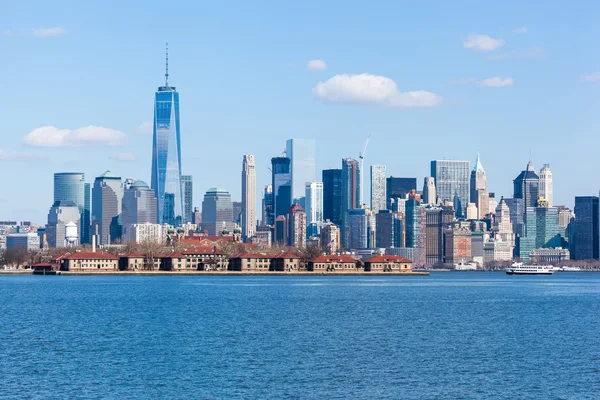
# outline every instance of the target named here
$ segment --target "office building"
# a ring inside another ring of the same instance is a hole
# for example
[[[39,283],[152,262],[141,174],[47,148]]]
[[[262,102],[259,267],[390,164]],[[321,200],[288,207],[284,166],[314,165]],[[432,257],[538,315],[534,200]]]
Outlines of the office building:
[[[370,228],[368,218],[368,209],[362,208],[358,208],[349,210],[348,209],[347,224],[348,243],[345,247],[349,249],[356,249],[356,250],[369,248],[368,241],[369,243],[369,230]]]
[[[123,240],[126,241],[132,237],[131,230],[133,225],[142,224],[157,224],[157,200],[154,193],[144,181],[137,180],[124,190],[122,205],[122,215],[121,219]]]
[[[46,234],[46,239],[50,247],[65,247],[69,244],[77,245],[79,243],[67,243],[67,225],[71,223],[75,224],[76,228],[75,228],[79,236],[80,212],[78,206],[72,201],[56,201],[50,209],[48,215],[47,223],[45,232]]]
[[[143,223],[137,223],[128,226],[126,230],[124,226],[123,239],[124,242],[142,243],[152,243],[161,244],[165,242],[167,237],[167,229],[168,225],[164,225],[148,222]],[[156,209],[154,211],[156,214]]]
[[[423,196],[422,196],[424,204],[434,205],[437,204],[437,196],[435,186],[435,181],[433,177],[425,177],[424,179]]]
[[[359,209],[361,204],[360,193],[361,193],[360,182],[360,174],[361,174],[359,162],[350,158],[346,158],[342,160],[342,200],[341,204],[342,216],[342,246],[349,247],[348,225],[347,221],[348,217],[348,210]]]
[[[90,200],[90,185],[85,182],[85,173],[73,172],[54,173],[54,197],[53,202],[62,201],[71,201],[76,204],[80,211],[80,243],[85,244],[90,243],[90,227],[91,223],[90,219],[91,215]]]
[[[155,191],[157,202],[157,208],[158,222],[177,226],[183,222],[184,204],[182,181],[179,100],[179,95],[175,87],[169,85],[168,80],[168,51],[165,78],[165,85],[158,88],[155,94],[153,132],[151,188]]]
[[[232,203],[232,222],[235,224],[239,225],[241,224],[242,206],[242,202],[234,201]]]
[[[324,220],[329,220],[338,227],[341,226],[342,220],[342,169],[329,169],[327,170],[323,170],[322,174],[323,186],[323,216]]]
[[[383,165],[372,165],[370,170],[371,174],[371,208],[372,212],[376,213],[382,210],[387,210],[387,198],[386,167]]]
[[[183,187],[183,210],[184,210],[182,222],[185,223],[189,223],[192,221],[193,205],[193,180],[192,175],[182,175],[181,179]]]
[[[472,252],[472,233],[470,229],[458,225],[444,231],[444,244],[445,256],[444,254],[445,263],[452,266],[462,261],[467,262],[473,261]]]
[[[539,178],[535,171],[533,164],[530,159],[527,165],[526,169],[519,174],[513,181],[514,187],[514,199],[524,199],[524,207],[537,207],[537,203],[539,195]]]
[[[271,159],[272,167],[272,183],[274,203],[274,216],[275,218],[281,215],[286,215],[292,205],[291,166],[291,160],[286,157],[276,157]]]
[[[202,222],[202,214],[199,208],[198,207],[194,207],[194,209],[192,217],[192,224],[194,224],[198,226],[200,226]]]
[[[274,242],[279,245],[287,245],[288,241],[288,236],[287,219],[285,215],[280,215],[275,219],[274,226],[274,235],[275,239]]]
[[[470,195],[469,187],[470,183],[469,166],[469,161],[449,160],[433,160],[431,163],[431,175],[434,179],[436,187],[436,192],[438,197],[442,202],[449,201],[453,202],[456,216],[460,218],[465,218],[464,214]]]
[[[425,210],[425,264],[431,266],[438,266],[444,264],[444,232],[453,221],[454,217],[454,211],[452,207],[427,207]]]
[[[577,196],[575,199],[575,205],[574,209],[575,217],[573,227],[571,234],[572,239],[569,245],[571,252],[571,258],[578,260],[586,260],[599,259],[599,197],[595,196]]]
[[[560,234],[560,228],[558,225],[558,209],[553,207],[548,207],[542,202],[536,207],[526,207],[524,218],[524,235],[519,241],[519,256],[525,262],[529,262],[529,256],[532,250],[542,248],[554,248],[563,246]]]
[[[217,187],[210,188],[205,194],[202,206],[202,228],[207,231],[209,235],[214,236],[219,235],[222,230],[225,229],[230,232],[232,232],[234,228],[233,217],[233,207],[230,194],[226,189]]]
[[[524,221],[525,207],[525,203],[524,199],[518,198],[508,198],[504,200],[509,209],[510,215],[510,219],[513,229],[513,231],[518,238],[524,236]]]
[[[478,197],[478,190],[487,190],[486,178],[486,174],[484,169],[481,163],[479,154],[478,152],[475,166],[471,172],[470,181],[470,202],[475,203],[479,208]]]
[[[475,203],[469,202],[467,205],[465,218],[468,220],[477,220],[478,218],[478,211],[477,207]]]
[[[510,210],[506,202],[502,198],[496,209],[495,214],[496,225],[494,226],[496,238],[501,242],[507,243],[510,247],[512,251],[515,245],[515,235],[512,224]]]
[[[291,161],[290,165],[292,192],[292,198],[298,199],[304,196],[306,182],[311,182],[316,180],[316,152],[315,141],[311,139],[290,139],[286,141],[286,152],[287,156]]]
[[[307,224],[320,224],[324,221],[323,216],[323,203],[324,199],[323,186],[323,182],[318,182],[314,181],[305,183],[305,208],[307,220]]]
[[[389,210],[381,210],[375,215],[376,225],[376,248],[405,247],[404,232],[404,214],[392,212]]]
[[[242,200],[241,221],[242,235],[245,240],[252,237],[256,230],[256,224],[257,220],[256,215],[256,175],[254,155],[244,155],[242,165]]]
[[[330,222],[325,222],[325,223],[321,230],[321,243],[323,247],[327,249],[329,254],[335,254],[341,247],[341,233],[339,228],[334,224]]]
[[[272,184],[267,184],[264,190],[262,202],[262,226],[274,226],[274,205],[273,188]]]
[[[92,191],[92,222],[93,234],[97,236],[97,244],[102,245],[107,245],[113,243],[121,236],[119,219],[122,209],[122,201],[124,192],[121,178],[109,171],[107,171],[95,179]]]
[[[413,190],[416,191],[417,185],[417,178],[400,178],[391,176],[386,179],[386,187],[387,205],[389,205],[389,199],[402,198],[400,199],[406,198],[409,193]]]
[[[539,196],[544,198],[548,202],[548,206],[551,207],[553,206],[553,187],[552,172],[549,164],[544,164],[543,168],[540,170],[539,181]]]
[[[288,226],[288,245],[293,247],[304,248],[306,247],[307,228],[307,215],[299,204],[294,204],[289,210],[287,222]]]
[[[422,243],[421,242],[423,232],[421,228],[424,221],[421,217],[421,209],[420,202],[414,198],[406,200],[405,210],[406,208],[405,219],[405,241],[406,247],[421,247]]]
[[[40,236],[36,233],[29,232],[31,233],[11,233],[6,236],[6,249],[17,249],[36,250],[40,250]]]

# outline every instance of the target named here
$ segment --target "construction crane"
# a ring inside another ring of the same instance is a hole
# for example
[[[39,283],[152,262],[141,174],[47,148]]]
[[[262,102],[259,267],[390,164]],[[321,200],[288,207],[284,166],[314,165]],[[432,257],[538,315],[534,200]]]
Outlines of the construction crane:
[[[359,202],[358,202],[361,207],[364,202],[363,192],[364,190],[364,156],[366,152],[370,139],[370,135],[368,135],[365,142],[363,150],[359,155],[360,163],[360,198]]]

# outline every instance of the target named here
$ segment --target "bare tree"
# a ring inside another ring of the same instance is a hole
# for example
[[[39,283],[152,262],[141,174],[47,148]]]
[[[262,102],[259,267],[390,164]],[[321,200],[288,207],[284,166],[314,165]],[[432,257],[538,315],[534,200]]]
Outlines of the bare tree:
[[[18,248],[14,249],[9,249],[5,250],[4,255],[7,264],[18,267],[22,266],[28,258],[28,250],[25,248]]]

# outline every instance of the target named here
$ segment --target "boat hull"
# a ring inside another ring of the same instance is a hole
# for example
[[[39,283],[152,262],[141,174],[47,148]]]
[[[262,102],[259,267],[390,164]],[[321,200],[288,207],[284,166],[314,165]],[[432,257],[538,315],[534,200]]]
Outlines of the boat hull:
[[[506,274],[509,275],[553,275],[554,273],[554,271],[542,272],[532,272],[508,271],[507,269]]]

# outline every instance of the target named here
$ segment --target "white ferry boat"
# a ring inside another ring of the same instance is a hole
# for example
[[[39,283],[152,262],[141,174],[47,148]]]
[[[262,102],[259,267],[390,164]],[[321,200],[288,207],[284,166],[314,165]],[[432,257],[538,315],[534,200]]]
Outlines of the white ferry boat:
[[[549,265],[526,265],[522,263],[513,263],[511,267],[506,268],[505,270],[508,275],[552,275],[556,271],[553,266]]]
[[[458,264],[454,264],[454,270],[459,271],[473,271],[477,270],[477,264],[474,262],[467,262],[464,260],[460,260]]]
[[[560,268],[560,271],[567,272],[581,272],[583,271],[580,267],[566,266],[562,266],[564,267]]]

